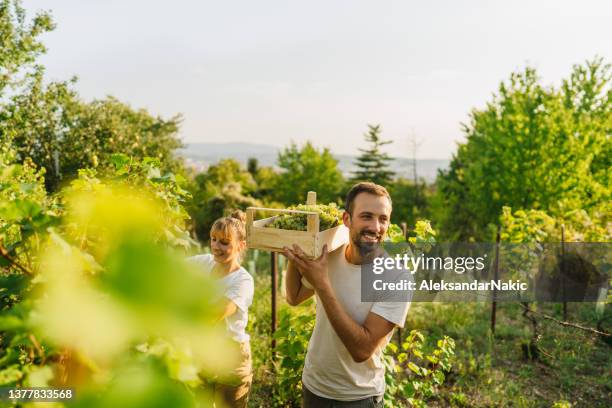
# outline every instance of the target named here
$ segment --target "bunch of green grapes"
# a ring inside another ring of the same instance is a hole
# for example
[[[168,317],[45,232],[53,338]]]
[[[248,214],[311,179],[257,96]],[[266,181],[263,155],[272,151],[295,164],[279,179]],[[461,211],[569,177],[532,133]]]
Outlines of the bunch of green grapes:
[[[322,231],[340,225],[342,214],[342,210],[338,208],[335,203],[331,203],[327,205],[318,204],[316,205],[309,205],[301,204],[289,207],[290,210],[313,211],[319,213],[319,230]],[[307,214],[282,214],[276,218],[273,222],[267,225],[267,227],[272,228],[303,231],[307,230]]]

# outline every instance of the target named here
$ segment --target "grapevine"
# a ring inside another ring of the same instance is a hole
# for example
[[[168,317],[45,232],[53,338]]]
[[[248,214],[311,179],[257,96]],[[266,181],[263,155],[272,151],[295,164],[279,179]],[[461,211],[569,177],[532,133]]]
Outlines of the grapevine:
[[[319,212],[319,230],[321,231],[338,226],[341,222],[342,210],[338,208],[335,203],[331,203],[328,205],[319,204],[315,205],[309,205],[301,204],[289,207],[290,210],[310,211]],[[268,228],[273,228],[290,230],[307,231],[307,214],[282,214],[276,218],[273,222],[267,225]]]

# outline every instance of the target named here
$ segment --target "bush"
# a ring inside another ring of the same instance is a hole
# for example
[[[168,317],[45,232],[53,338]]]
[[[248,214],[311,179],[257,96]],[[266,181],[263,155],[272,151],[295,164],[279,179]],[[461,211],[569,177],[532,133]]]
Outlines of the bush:
[[[401,404],[407,404],[414,407],[427,407],[426,400],[434,395],[436,388],[442,384],[451,369],[454,353],[455,343],[453,339],[447,336],[437,341],[437,347],[430,353],[425,352],[425,336],[417,330],[412,330],[400,347],[393,343],[389,343],[385,352],[384,362],[386,371],[385,376],[387,387],[385,395],[385,407],[396,407]]]
[[[277,378],[274,397],[276,402],[282,406],[299,407],[301,402],[301,377],[309,339],[314,328],[315,318],[314,302],[311,300],[304,305],[294,308],[285,308],[280,311],[280,322],[275,337],[277,341],[277,358],[275,362],[275,367]]]

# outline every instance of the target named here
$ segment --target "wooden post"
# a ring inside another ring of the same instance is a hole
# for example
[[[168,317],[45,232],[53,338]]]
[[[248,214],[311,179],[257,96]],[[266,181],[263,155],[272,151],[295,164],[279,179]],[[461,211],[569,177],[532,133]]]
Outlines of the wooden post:
[[[250,235],[250,231],[252,227],[255,216],[255,210],[252,208],[247,208],[246,213],[246,217],[245,228],[247,236],[247,248],[250,244],[249,239]]]
[[[564,242],[565,244],[564,235],[564,231],[565,229],[563,224],[561,227],[561,262],[560,266],[561,278],[562,293],[563,309],[563,321],[567,321],[568,314],[567,310],[566,291],[566,282],[565,259],[565,253]]]
[[[276,331],[277,325],[277,294],[278,272],[278,254],[275,252],[271,252],[270,260],[271,262],[271,335],[272,339],[271,344],[271,352],[272,360],[276,359],[275,358],[275,352],[276,342],[274,336]]]
[[[400,225],[401,230],[404,237],[407,241],[407,235],[408,231],[406,222],[401,222]],[[401,326],[400,328],[399,326],[397,329],[397,338],[398,344],[401,348],[402,340],[402,335],[403,335]]]
[[[495,250],[494,267],[494,280],[499,280],[499,256],[500,234],[500,225],[497,229]],[[496,316],[497,300],[496,302],[497,295],[497,291],[494,287],[493,292],[493,297],[491,313],[491,332],[494,336],[495,332],[496,320]]]
[[[317,214],[308,214],[307,217],[307,232],[311,233],[314,237],[319,231],[319,215]]]
[[[404,238],[408,239],[407,238],[407,232],[408,234],[407,223],[405,222],[401,222],[400,225],[400,227],[402,231]]]
[[[316,205],[316,192],[314,191],[309,191],[307,194],[307,199],[306,204],[309,205]]]
[[[312,256],[315,257],[317,256],[317,248],[316,235],[318,234],[320,225],[319,216],[318,214],[308,214],[307,217],[307,232],[311,234],[315,240],[315,245],[313,249]],[[306,205],[316,205],[316,191],[309,191],[307,194],[307,198]]]

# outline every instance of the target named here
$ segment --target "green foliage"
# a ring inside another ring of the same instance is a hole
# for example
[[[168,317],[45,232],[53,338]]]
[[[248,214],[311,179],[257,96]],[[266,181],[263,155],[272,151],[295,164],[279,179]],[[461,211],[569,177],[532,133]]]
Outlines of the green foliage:
[[[154,117],[144,110],[135,110],[111,97],[87,103],[83,101],[72,87],[76,80],[44,84],[41,71],[31,77],[27,87],[20,93],[14,95],[6,105],[0,108],[0,133],[9,139],[21,158],[29,158],[38,166],[45,169],[45,182],[48,191],[56,191],[63,180],[68,181],[77,176],[78,169],[83,168],[109,167],[112,154],[122,153],[140,160],[149,157],[157,158],[162,170],[179,170],[178,162],[173,157],[172,151],[181,145],[177,138],[180,116],[166,120]]]
[[[225,159],[209,167],[206,172],[196,175],[193,180],[187,187],[194,198],[188,203],[187,209],[193,220],[193,228],[197,237],[202,241],[208,241],[210,229],[215,220],[227,214],[234,209],[245,209],[250,206],[260,206],[260,202],[248,194],[257,189],[257,185],[252,175],[241,167],[240,163],[232,159]]]
[[[610,81],[612,68],[601,59],[595,59],[581,66],[575,66],[570,76],[559,89],[542,86],[534,69],[528,68],[521,72],[512,74],[509,81],[501,84],[498,92],[483,110],[472,110],[469,123],[464,125],[467,143],[460,145],[449,169],[439,175],[435,211],[444,236],[453,239],[467,240],[471,239],[484,240],[492,238],[503,206],[508,206],[516,210],[542,210],[555,219],[564,219],[573,211],[584,211],[589,217],[611,198],[609,171],[611,161],[609,132],[612,113]]]
[[[274,197],[274,191],[277,181],[280,176],[273,167],[268,166],[264,167],[258,167],[256,171],[253,175],[257,188],[252,194],[253,197],[259,200],[270,202]],[[265,205],[269,207],[271,205]]]
[[[294,210],[316,212],[319,214],[319,231],[323,231],[330,228],[336,227],[342,223],[342,211],[335,203],[331,203],[328,205],[319,204],[315,205],[309,205],[301,204],[289,207],[288,210]],[[282,214],[277,216],[274,221],[265,227],[290,230],[307,231],[307,214]]]
[[[612,360],[609,346],[591,334],[561,326],[553,322],[542,320],[539,325],[541,337],[539,348],[552,356],[540,364],[522,359],[522,353],[519,343],[531,333],[522,314],[523,310],[520,304],[508,303],[498,304],[496,332],[493,338],[490,333],[491,304],[485,302],[469,303],[435,303],[413,303],[409,312],[407,325],[420,331],[428,338],[442,338],[445,334],[456,340],[455,353],[451,371],[447,375],[443,386],[437,388],[434,397],[426,403],[433,407],[494,407],[525,406],[542,408],[551,407],[558,400],[580,401],[586,406],[605,407],[609,405],[609,373]],[[598,318],[592,303],[574,303],[569,305],[572,321],[594,328]],[[536,306],[538,311],[557,317],[561,316],[561,304],[541,303]],[[435,344],[426,342],[426,350]],[[612,310],[607,309],[606,316]]]
[[[435,244],[436,240],[435,238],[436,232],[432,227],[429,220],[418,220],[415,226],[414,231],[410,233],[411,236],[407,239],[410,243],[416,246],[420,246],[431,245]]]
[[[287,308],[281,309],[279,323],[275,336],[277,343],[275,368],[278,380],[274,390],[276,403],[282,406],[299,407],[301,403],[301,377],[309,338],[314,328],[315,318],[314,302],[309,302],[304,305],[294,308]]]
[[[397,223],[405,222],[410,225],[415,223],[417,219],[429,216],[429,202],[431,193],[424,182],[420,182],[416,184],[412,181],[404,178],[398,178],[385,185],[391,196],[393,204],[392,222]]]
[[[344,185],[342,174],[337,166],[338,162],[326,147],[323,151],[318,150],[308,141],[301,149],[294,143],[279,153],[277,164],[281,169],[281,173],[275,180],[273,198],[286,205],[306,201],[306,192],[311,191],[316,191],[318,200],[322,202],[338,202]]]
[[[555,220],[542,211],[534,210],[519,210],[513,213],[510,207],[503,207],[501,218],[501,240],[504,242],[519,243],[559,241],[561,231],[556,229],[556,224]]]
[[[247,163],[247,170],[254,178],[257,173],[259,169],[259,163],[257,158],[253,157],[249,157]]]
[[[553,218],[543,211],[537,210],[518,210],[513,212],[510,207],[503,207],[500,219],[502,230],[501,238],[505,242],[521,243],[530,242],[561,242],[561,229],[564,228],[564,241],[569,242],[609,242],[612,237],[612,230],[610,226],[609,216],[612,212],[612,205],[607,201],[593,207],[590,214],[581,208],[564,214],[559,218]]]
[[[201,187],[202,193],[200,197],[204,200],[208,200],[216,195],[227,185],[233,183],[239,183],[242,193],[249,194],[257,188],[253,176],[247,170],[243,169],[239,162],[233,159],[223,159],[208,168],[206,172],[199,174],[196,178],[197,184]]]
[[[406,237],[401,228],[396,224],[391,224],[388,229],[386,234],[385,241],[393,244],[397,244],[407,242],[410,244],[410,249],[420,253],[426,252],[430,250],[432,245],[436,244],[436,231],[432,228],[429,220],[418,220],[413,230],[408,232]]]
[[[365,149],[359,149],[362,153],[357,159],[355,163],[358,170],[354,172],[354,176],[352,180],[355,182],[364,181],[370,181],[383,186],[386,186],[391,183],[394,173],[389,168],[389,163],[392,159],[389,155],[381,151],[382,146],[392,143],[392,141],[385,141],[381,140],[380,135],[381,130],[379,125],[368,125],[368,132],[364,135],[366,143],[371,145]]]
[[[386,388],[385,397],[385,407],[394,407],[404,404],[413,407],[427,407],[426,400],[432,397],[435,393],[437,388],[443,384],[447,375],[451,370],[454,355],[455,343],[453,339],[447,336],[437,341],[436,346],[431,352],[425,352],[425,336],[417,330],[412,330],[408,336],[402,343],[400,347],[393,343],[389,343],[384,356]]]
[[[387,232],[385,238],[385,242],[389,242],[394,244],[406,242],[406,237],[404,233],[400,227],[396,224],[391,224],[387,230]]]
[[[2,209],[0,213],[0,246],[10,242],[12,246],[2,247],[0,306],[0,386],[48,386],[51,382],[79,388],[77,406],[194,406],[197,400],[206,405],[206,397],[197,394],[202,378],[230,370],[237,354],[222,328],[214,323],[219,307],[216,303],[218,292],[216,285],[184,261],[184,250],[192,246],[185,229],[186,214],[181,204],[187,196],[171,174],[161,175],[158,159],[134,160],[122,154],[111,157],[114,169],[104,181],[92,170],[82,170],[77,179],[49,200],[42,185],[42,175],[27,165],[11,163],[15,155],[5,150],[0,157],[0,190]],[[39,221],[40,214],[46,215],[53,223]],[[226,350],[222,353],[210,353],[210,350]]]
[[[47,50],[39,39],[41,35],[54,29],[54,24],[49,13],[44,12],[38,13],[29,24],[20,0],[0,0],[0,36],[2,43],[0,50],[0,98],[4,95],[4,91],[7,87],[18,86],[23,79],[23,74],[27,74],[29,68],[31,68],[37,57]]]
[[[43,171],[38,171],[28,159],[22,164],[16,163],[16,155],[12,149],[0,146],[0,247],[3,248],[4,261],[0,257],[0,266],[6,267],[6,272],[18,272],[17,264],[31,271],[33,264],[32,255],[39,249],[42,233],[57,222],[58,209],[54,199],[47,197],[43,182]],[[7,257],[16,261],[15,263],[6,262]]]

